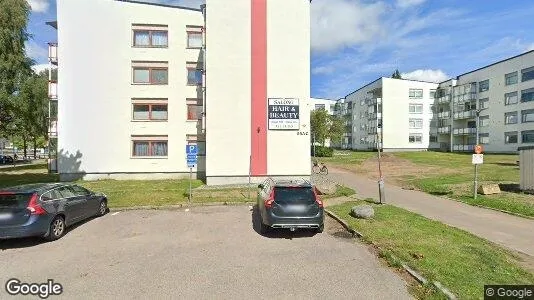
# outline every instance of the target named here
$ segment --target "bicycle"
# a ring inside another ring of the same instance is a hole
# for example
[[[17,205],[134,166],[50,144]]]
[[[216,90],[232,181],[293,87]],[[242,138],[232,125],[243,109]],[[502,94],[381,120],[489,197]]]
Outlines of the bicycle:
[[[320,163],[314,162],[314,164],[312,168],[312,172],[316,174],[328,175],[328,169],[324,163]]]

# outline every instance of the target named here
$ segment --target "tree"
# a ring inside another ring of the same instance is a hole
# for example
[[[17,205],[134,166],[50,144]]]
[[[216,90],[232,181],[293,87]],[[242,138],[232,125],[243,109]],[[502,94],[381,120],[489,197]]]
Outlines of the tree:
[[[310,118],[312,137],[317,142],[324,146],[326,140],[329,139],[333,142],[337,142],[340,141],[344,132],[344,123],[343,119],[337,116],[329,115],[327,111],[323,109],[313,110],[311,113],[311,118]]]
[[[397,68],[393,74],[392,74],[391,78],[398,79],[402,79],[402,77],[398,69]]]
[[[13,134],[9,130],[14,128],[13,123],[15,117],[14,106],[14,98],[19,90],[24,77],[31,73],[31,67],[32,61],[25,54],[25,43],[30,37],[26,29],[30,11],[30,7],[26,0],[1,0],[0,3],[0,135]]]

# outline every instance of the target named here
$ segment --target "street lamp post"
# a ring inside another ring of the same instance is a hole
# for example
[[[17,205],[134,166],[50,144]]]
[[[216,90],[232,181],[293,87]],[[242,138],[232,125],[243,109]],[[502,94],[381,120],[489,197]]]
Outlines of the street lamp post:
[[[476,118],[476,143],[475,147],[479,145],[479,136],[480,116],[480,112],[486,109],[487,108],[480,108],[482,109],[477,109],[475,110]],[[475,200],[477,199],[478,179],[478,164],[475,164],[474,184],[473,191]]]

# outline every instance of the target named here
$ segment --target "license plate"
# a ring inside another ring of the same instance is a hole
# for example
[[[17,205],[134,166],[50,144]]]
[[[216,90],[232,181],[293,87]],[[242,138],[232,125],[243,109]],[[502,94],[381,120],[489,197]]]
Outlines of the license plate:
[[[12,214],[10,213],[0,213],[0,221],[7,220],[11,219],[12,218]]]
[[[303,212],[307,209],[306,208],[305,206],[288,206],[286,210],[289,212],[297,213],[302,212]]]

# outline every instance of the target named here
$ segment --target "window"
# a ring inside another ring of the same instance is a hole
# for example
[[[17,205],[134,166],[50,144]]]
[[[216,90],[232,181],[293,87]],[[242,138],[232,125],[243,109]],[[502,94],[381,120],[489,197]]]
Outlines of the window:
[[[157,104],[153,103],[133,103],[133,120],[141,120],[160,121],[168,119],[168,103],[161,103]]]
[[[412,99],[419,99],[423,98],[423,90],[421,89],[409,89],[409,98]]]
[[[187,34],[187,47],[190,48],[202,48],[203,44],[203,37],[202,32],[194,32],[188,31]]]
[[[517,72],[513,72],[505,75],[505,85],[509,85],[516,84],[518,81],[518,74]]]
[[[481,116],[479,120],[479,123],[480,127],[485,127],[489,126],[490,122],[490,117],[488,116]]]
[[[187,85],[202,85],[202,70],[197,67],[197,63],[187,63]]]
[[[488,91],[489,89],[489,80],[485,80],[480,82],[479,83],[479,92],[481,92]]]
[[[521,137],[522,143],[534,143],[534,130],[529,130],[527,131],[522,131],[521,133]]]
[[[76,185],[72,185],[71,187],[70,185],[71,190],[73,191],[76,196],[86,196],[90,194],[91,194],[88,190],[80,186]]]
[[[201,120],[202,118],[202,109],[203,109],[201,105],[193,104],[188,104],[187,107],[187,120]]]
[[[204,136],[192,135],[187,135],[186,137],[187,143],[193,145],[197,145],[198,147],[198,155],[201,156],[205,156],[206,154],[206,145]]]
[[[505,124],[515,124],[517,123],[517,119],[518,113],[516,112],[507,112],[509,113],[505,113]]]
[[[504,133],[505,137],[505,143],[508,144],[514,144],[518,143],[518,132],[506,132]]]
[[[434,135],[430,135],[429,138],[429,142],[432,143],[437,143],[438,141],[438,136]]]
[[[409,128],[412,129],[422,129],[423,127],[423,119],[409,119]]]
[[[54,189],[45,193],[41,196],[41,200],[46,201],[61,199],[62,197],[63,196],[59,193],[58,189]]]
[[[522,123],[525,123],[534,122],[534,109],[530,109],[526,110],[523,110],[521,111],[521,115]]]
[[[430,98],[431,99],[435,99],[436,97],[436,91],[435,89],[431,89],[430,92],[429,96]]]
[[[532,67],[525,69],[521,70],[522,76],[522,82],[529,81],[534,79],[534,67]]]
[[[487,109],[489,106],[489,98],[482,98],[484,99],[479,99],[479,108],[482,109]]]
[[[315,110],[319,110],[321,109],[325,110],[326,109],[325,104],[315,104]]]
[[[409,113],[414,113],[419,114],[423,113],[423,105],[421,104],[410,104],[409,107]]]
[[[422,143],[422,134],[418,133],[410,133],[409,136],[409,143]]]
[[[168,33],[166,25],[139,25],[133,24],[133,47],[150,47],[161,48],[168,47]]]
[[[62,198],[71,198],[76,196],[72,190],[69,187],[65,186],[63,187],[58,188],[59,193],[62,195]]]
[[[168,84],[168,62],[132,62],[133,68],[133,84],[145,84],[160,85],[164,85]]]
[[[534,88],[530,88],[532,89],[522,90],[521,93],[521,102],[527,102],[534,101]]]
[[[489,133],[480,133],[479,136],[479,142],[482,144],[488,144],[489,142]]]
[[[518,102],[518,93],[516,92],[505,93],[505,105],[517,104]]]
[[[132,136],[132,142],[133,146],[132,149],[132,153],[133,157],[166,157],[168,154],[168,145],[167,136],[156,137],[136,136]]]

